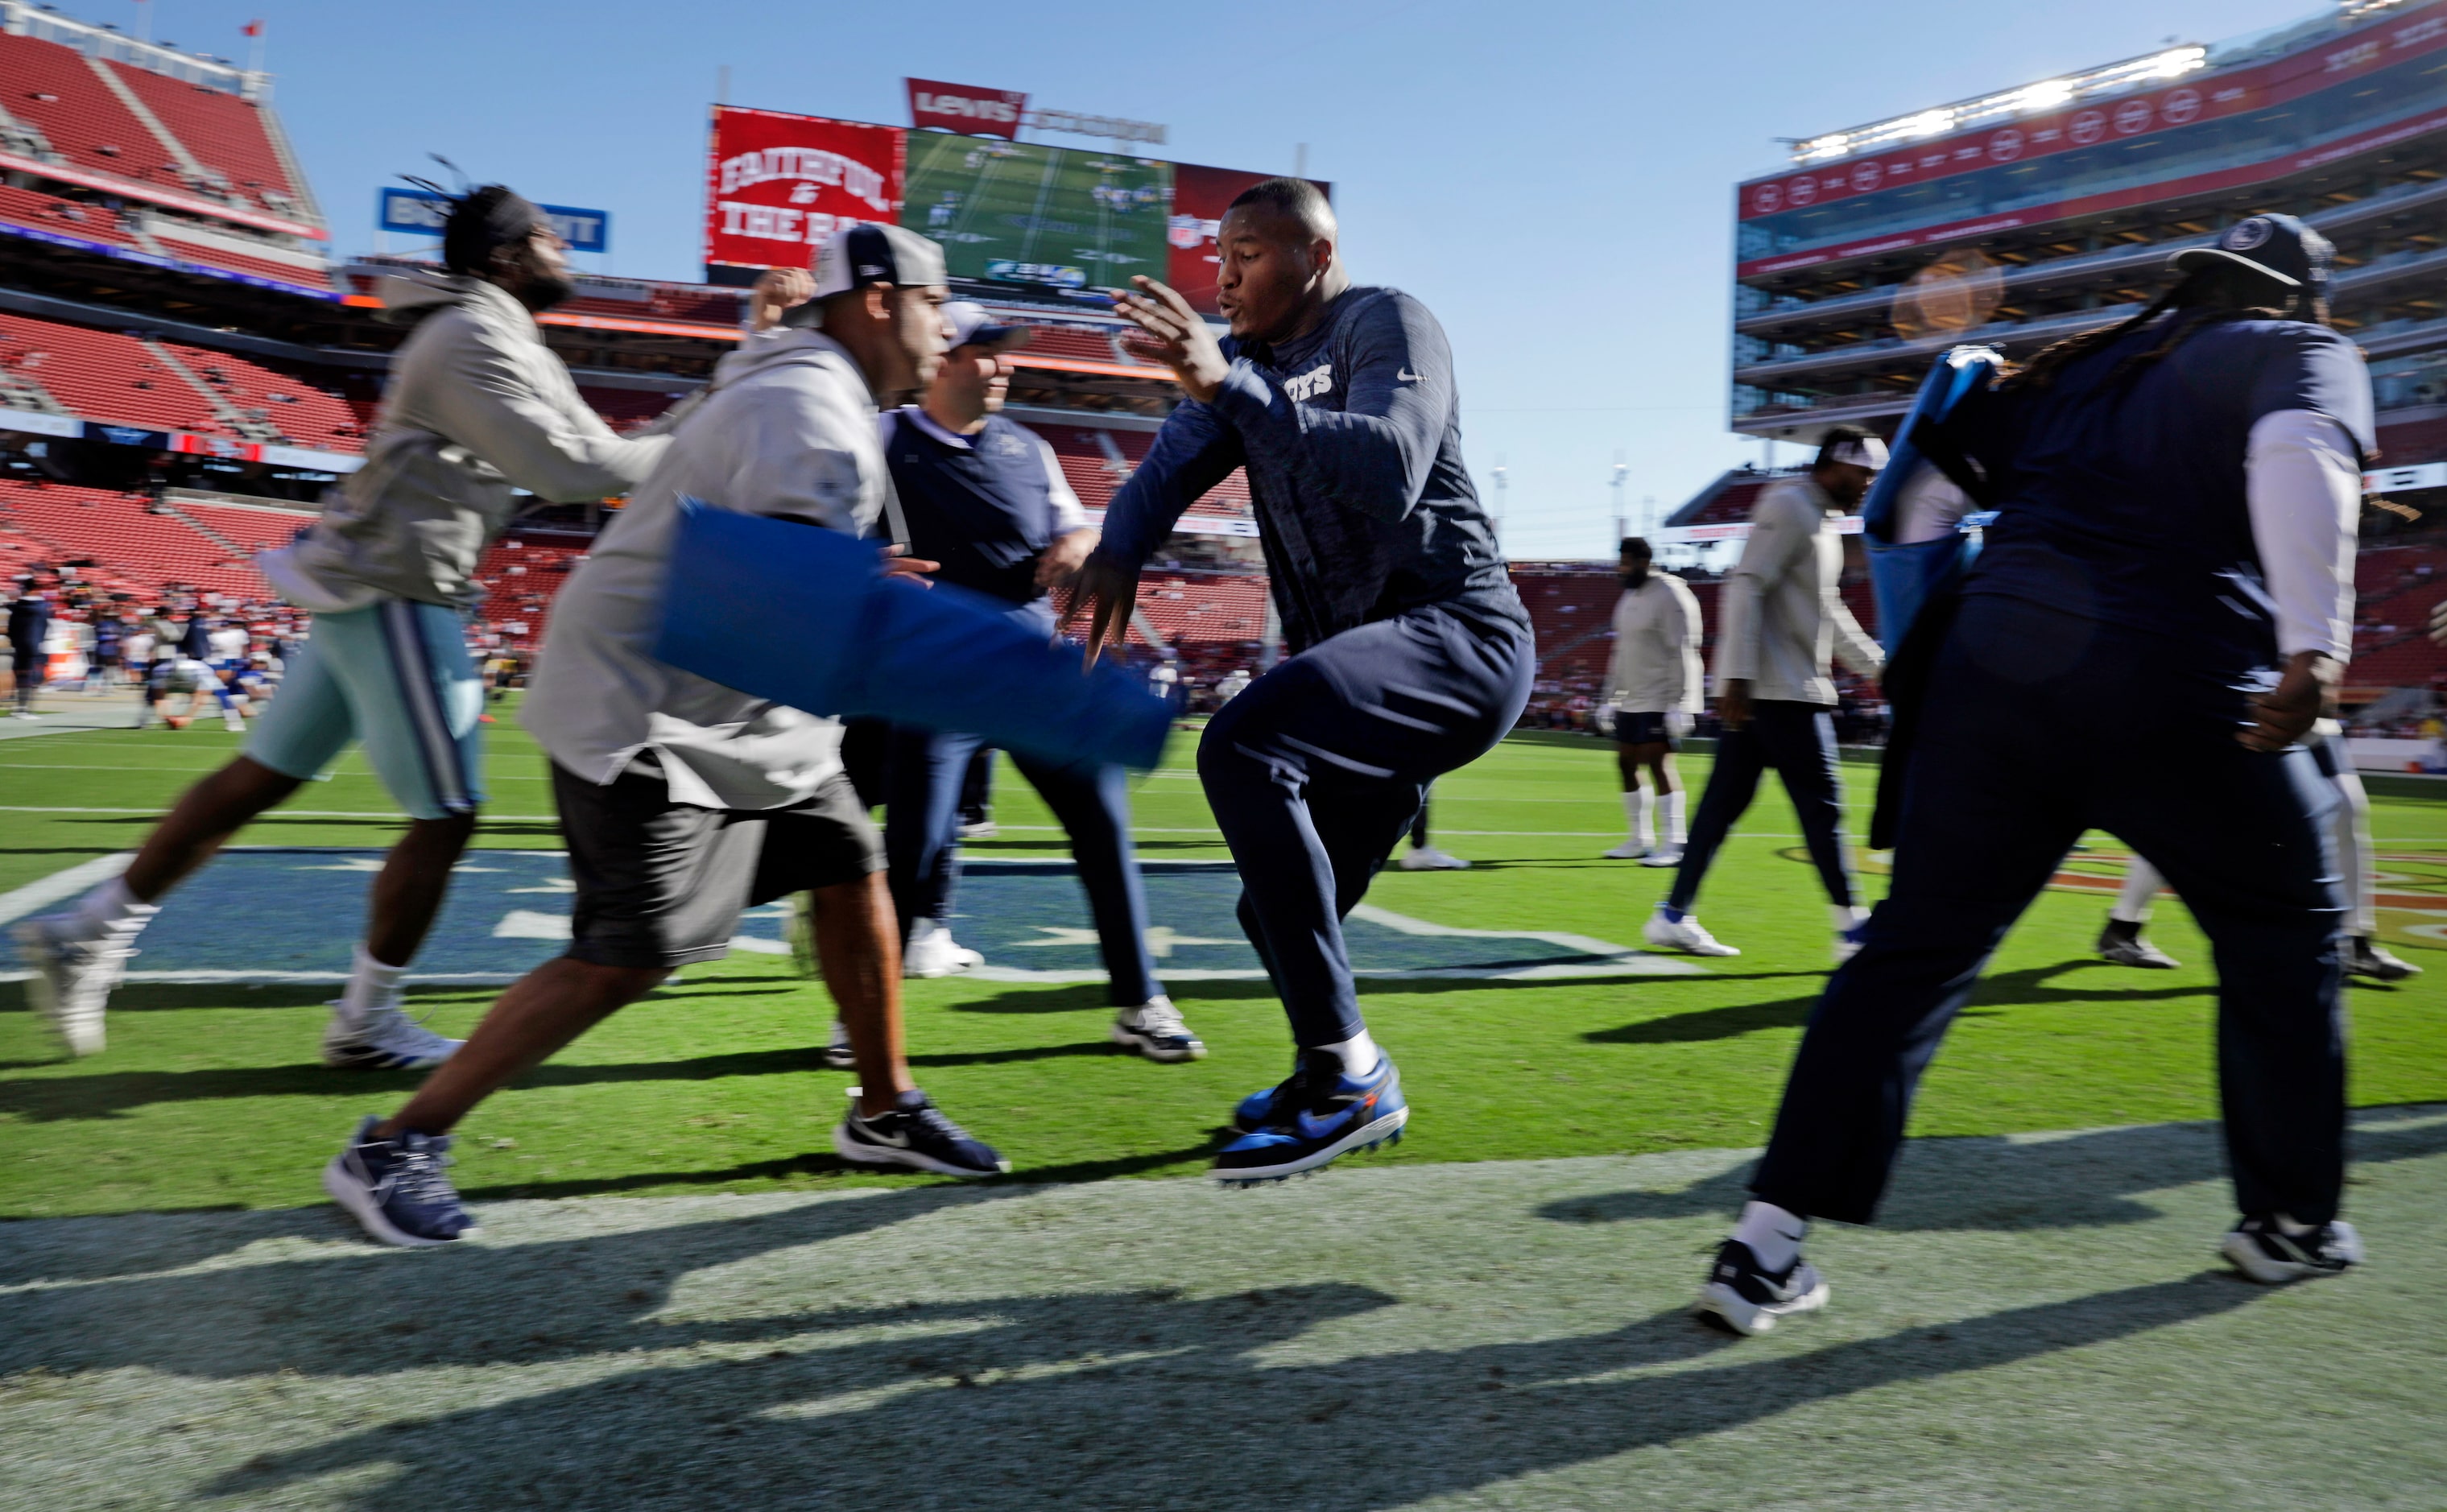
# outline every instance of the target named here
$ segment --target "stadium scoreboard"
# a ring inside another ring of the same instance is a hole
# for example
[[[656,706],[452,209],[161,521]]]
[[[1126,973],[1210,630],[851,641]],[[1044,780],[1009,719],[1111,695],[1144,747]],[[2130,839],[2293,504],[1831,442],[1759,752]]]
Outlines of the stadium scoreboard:
[[[711,283],[744,285],[773,265],[804,266],[829,238],[852,223],[896,223],[940,242],[954,278],[1026,290],[1072,292],[1124,286],[1132,275],[1154,276],[1177,288],[1203,312],[1214,313],[1215,239],[1223,211],[1236,195],[1273,175],[1166,161],[1117,149],[1056,147],[985,135],[909,128],[727,105],[713,108],[710,139],[705,239],[706,278]]]

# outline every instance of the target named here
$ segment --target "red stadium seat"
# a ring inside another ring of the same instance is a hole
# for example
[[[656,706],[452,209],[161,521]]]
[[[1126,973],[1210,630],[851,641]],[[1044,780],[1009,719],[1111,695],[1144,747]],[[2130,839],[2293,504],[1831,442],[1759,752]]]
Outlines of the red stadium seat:
[[[245,201],[278,214],[294,215],[303,209],[304,199],[273,142],[260,106],[238,96],[117,63],[104,63],[199,162],[219,173]]]

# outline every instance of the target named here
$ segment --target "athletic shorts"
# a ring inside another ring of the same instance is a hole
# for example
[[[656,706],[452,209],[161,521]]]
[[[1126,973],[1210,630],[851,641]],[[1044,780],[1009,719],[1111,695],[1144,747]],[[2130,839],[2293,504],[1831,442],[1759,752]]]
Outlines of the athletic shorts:
[[[1663,744],[1671,750],[1679,749],[1680,740],[1674,732],[1669,715],[1661,711],[1639,712],[1618,711],[1615,717],[1615,740],[1619,746]]]
[[[483,690],[466,650],[461,616],[446,606],[386,597],[363,609],[315,615],[313,635],[285,673],[280,694],[256,723],[244,754],[259,765],[301,781],[322,773],[353,740],[362,742],[368,761],[398,806],[419,821],[473,813],[485,797],[481,784]]]
[[[554,792],[576,886],[570,957],[608,967],[672,968],[725,956],[744,910],[790,894],[855,881],[886,868],[879,835],[845,774],[836,771],[808,800],[786,808],[749,811],[710,809],[673,803],[655,757],[649,750],[610,784],[598,784],[553,765]]]

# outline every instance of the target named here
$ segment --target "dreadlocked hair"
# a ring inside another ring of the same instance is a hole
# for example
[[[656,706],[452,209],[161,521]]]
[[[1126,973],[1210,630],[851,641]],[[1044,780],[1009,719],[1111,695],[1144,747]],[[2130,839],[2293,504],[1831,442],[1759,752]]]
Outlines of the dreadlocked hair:
[[[2047,388],[2065,369],[2172,310],[2179,312],[2157,345],[2125,358],[2107,375],[2103,387],[2117,388],[2170,354],[2202,329],[2233,321],[2298,319],[2327,325],[2325,301],[2311,299],[2306,309],[2298,313],[2260,302],[2272,291],[2268,281],[2227,262],[2197,268],[2134,316],[2115,325],[2074,336],[2046,347],[1999,386],[2004,390]]]

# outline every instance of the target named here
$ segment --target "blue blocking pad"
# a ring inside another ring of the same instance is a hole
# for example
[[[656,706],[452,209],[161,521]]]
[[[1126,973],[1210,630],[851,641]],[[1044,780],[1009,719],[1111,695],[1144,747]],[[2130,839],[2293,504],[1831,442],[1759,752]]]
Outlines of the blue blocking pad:
[[[1144,771],[1159,764],[1173,716],[1173,705],[1123,668],[1102,663],[1083,675],[1078,647],[1055,642],[1012,619],[1010,604],[957,588],[889,577],[882,571],[878,544],[824,528],[683,501],[673,552],[657,658],[747,694],[823,715],[866,717],[979,735],[990,744],[1060,764],[1116,764]]]
[[[1898,543],[1893,539],[1901,496],[1923,469],[1933,466],[1912,443],[1912,426],[1923,419],[1940,423],[1969,390],[1992,378],[2001,364],[1993,349],[1967,345],[1953,348],[1936,362],[1897,431],[1887,464],[1873,482],[1862,507],[1862,536],[1878,613],[1878,636],[1887,655],[1894,654],[1924,604],[1953,585],[1979,551],[1977,538],[1963,533],[1923,542]]]

